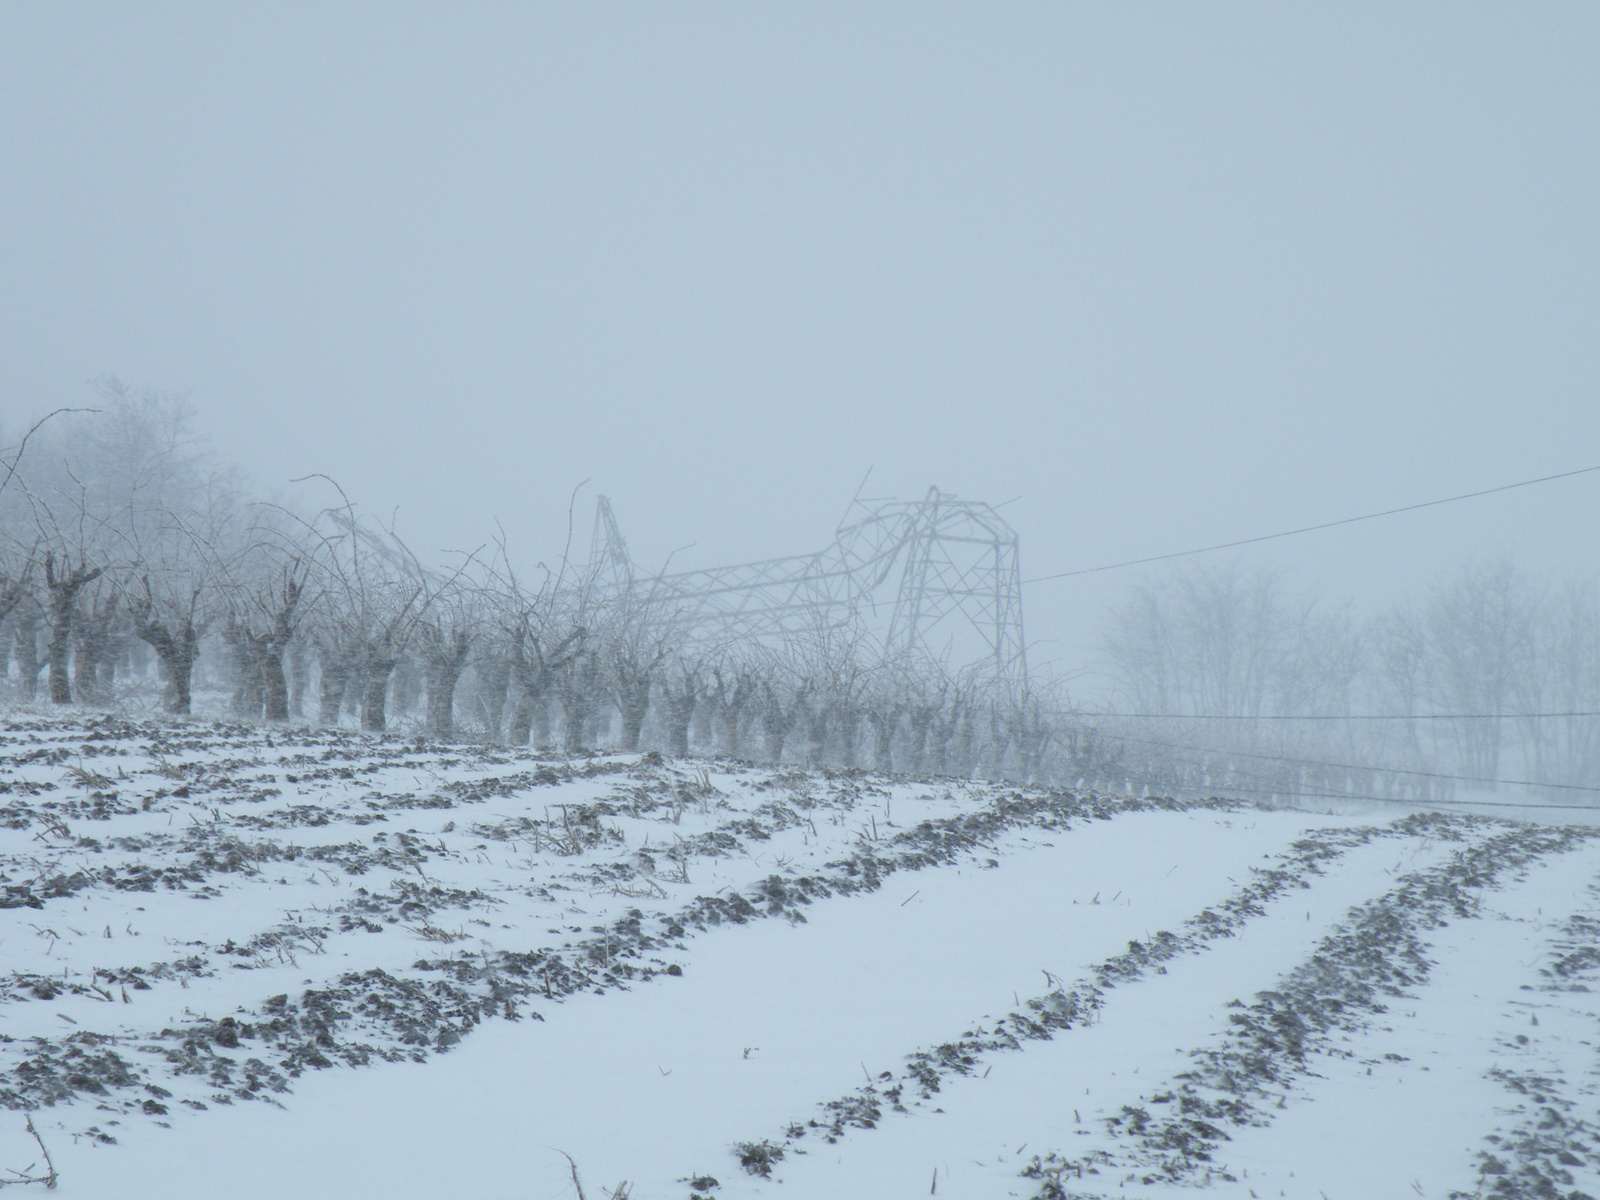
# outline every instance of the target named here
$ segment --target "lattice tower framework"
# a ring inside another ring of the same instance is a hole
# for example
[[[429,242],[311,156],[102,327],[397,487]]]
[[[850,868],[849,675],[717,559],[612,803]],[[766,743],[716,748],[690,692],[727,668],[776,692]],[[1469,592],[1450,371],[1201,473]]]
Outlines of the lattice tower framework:
[[[1020,697],[1027,680],[1017,534],[991,505],[957,498],[932,487],[921,501],[855,499],[837,528],[831,545],[818,552],[724,567],[645,575],[633,565],[608,499],[598,498],[588,577],[599,594],[648,606],[658,621],[680,631],[685,641],[709,647],[753,641],[767,644],[833,632],[864,641],[887,661],[929,661],[970,668]]]

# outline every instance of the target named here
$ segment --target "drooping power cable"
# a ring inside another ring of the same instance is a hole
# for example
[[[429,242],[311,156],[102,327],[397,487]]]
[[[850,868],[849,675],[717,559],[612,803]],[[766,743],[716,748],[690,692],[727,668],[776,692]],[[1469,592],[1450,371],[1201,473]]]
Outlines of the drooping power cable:
[[[1600,709],[1548,712],[1381,714],[1347,714],[1337,715],[1315,714],[1273,714],[1253,715],[1186,713],[1082,713],[1078,715],[1108,720],[1122,719],[1256,721],[1435,721],[1458,720],[1600,718]]]
[[[1022,581],[1028,584],[1067,578],[1174,559],[1248,545],[1390,516],[1600,471],[1600,464],[1597,465],[1448,497],[1279,532],[1202,547],[1036,577]]]
[[[1585,785],[1470,776],[1375,764],[1338,763],[1292,756],[1276,755],[1225,749],[1215,749],[1153,739],[1111,735],[1118,741],[1162,747],[1221,758],[1241,758],[1264,761],[1281,762],[1340,770],[1365,771],[1453,781],[1567,790],[1591,794],[1600,794],[1600,787]]]

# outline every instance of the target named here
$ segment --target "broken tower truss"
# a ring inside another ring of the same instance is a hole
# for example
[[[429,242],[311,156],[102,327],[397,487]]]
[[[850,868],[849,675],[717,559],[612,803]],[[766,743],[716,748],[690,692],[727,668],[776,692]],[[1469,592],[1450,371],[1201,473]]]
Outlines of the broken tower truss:
[[[652,575],[641,573],[632,562],[607,498],[598,499],[589,573],[595,589],[648,607],[658,620],[681,629],[688,640],[705,645],[778,642],[833,634],[864,641],[887,661],[935,661],[953,669],[970,668],[1018,696],[1027,683],[1017,534],[989,503],[960,500],[933,487],[921,501],[854,500],[828,546],[819,552],[730,566]]]

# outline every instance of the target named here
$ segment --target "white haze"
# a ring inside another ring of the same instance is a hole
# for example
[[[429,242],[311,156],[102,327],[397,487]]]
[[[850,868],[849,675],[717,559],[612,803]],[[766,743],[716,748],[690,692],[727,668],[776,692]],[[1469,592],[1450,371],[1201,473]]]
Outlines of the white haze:
[[[1598,463],[1600,79],[1593,70],[1600,16],[1592,6],[629,6],[11,5],[0,11],[0,407],[6,434],[49,407],[93,402],[89,381],[107,376],[192,397],[204,429],[265,488],[321,503],[296,477],[324,471],[423,550],[481,545],[499,524],[527,562],[560,554],[572,488],[610,495],[638,561],[706,566],[820,548],[870,467],[869,494],[915,497],[930,486],[998,504],[1020,533],[1025,577],[1264,533]],[[1592,476],[1274,544],[1244,560],[1288,568],[1302,584],[1377,609],[1461,564],[1509,555],[1534,574],[1587,573],[1596,543],[1600,477]],[[1027,588],[1032,660],[1067,674],[1089,663],[1107,602],[1129,580],[1116,572]]]

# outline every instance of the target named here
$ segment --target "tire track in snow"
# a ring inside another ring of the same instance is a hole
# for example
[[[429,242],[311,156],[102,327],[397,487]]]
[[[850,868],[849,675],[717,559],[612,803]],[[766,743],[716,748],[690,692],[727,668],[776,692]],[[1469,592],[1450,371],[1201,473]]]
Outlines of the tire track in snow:
[[[1548,855],[1576,848],[1597,834],[1587,828],[1503,827],[1501,831],[1466,846],[1441,866],[1408,875],[1391,891],[1362,905],[1298,967],[1230,1015],[1231,1028],[1209,1046],[1192,1052],[1194,1067],[1173,1077],[1169,1087],[1127,1106],[1108,1122],[1108,1140],[1099,1148],[1077,1156],[1053,1152],[1035,1157],[1025,1170],[1041,1200],[1104,1195],[1094,1188],[1113,1182],[1125,1196],[1127,1187],[1240,1181],[1215,1159],[1218,1148],[1231,1139],[1228,1128],[1268,1125],[1300,1081],[1313,1074],[1316,1056],[1348,1057],[1340,1038],[1365,1033],[1393,1000],[1426,982],[1434,965],[1426,935],[1455,920],[1478,917],[1484,891]]]
[[[1486,1074],[1506,1092],[1506,1100],[1521,1121],[1485,1136],[1486,1147],[1476,1155],[1477,1177],[1474,1191],[1452,1191],[1451,1200],[1515,1200],[1520,1197],[1561,1197],[1565,1200],[1592,1200],[1577,1184],[1600,1191],[1600,1134],[1593,1120],[1600,1067],[1593,1040],[1600,1031],[1600,1016],[1592,989],[1600,979],[1600,889],[1592,881],[1585,890],[1587,903],[1569,915],[1546,940],[1549,965],[1538,968],[1540,983],[1522,986],[1542,999],[1516,1005],[1529,1013],[1514,1034],[1507,1026],[1498,1031],[1497,1049],[1508,1058],[1521,1058],[1517,1066],[1495,1065]]]
[[[122,1025],[60,1031],[32,1028],[25,1039],[0,1037],[8,1077],[0,1085],[0,1109],[30,1109],[94,1097],[98,1110],[165,1118],[180,1103],[195,1109],[242,1100],[273,1100],[309,1070],[425,1059],[451,1048],[487,1020],[542,1019],[539,1009],[581,995],[681,975],[682,965],[668,960],[697,932],[771,918],[800,922],[815,902],[876,892],[891,875],[1002,853],[993,844],[1003,836],[1056,833],[1129,813],[1237,808],[1234,801],[1115,797],[976,783],[969,790],[984,802],[952,816],[932,817],[880,840],[846,840],[843,828],[824,861],[668,907],[632,908],[566,945],[493,946],[481,940],[476,951],[374,963],[262,999],[230,995],[212,1020],[205,999],[159,1028]],[[263,753],[331,742],[340,759],[424,754],[410,743],[199,725],[172,727],[112,721],[91,727],[110,749],[147,735],[152,742],[140,752],[166,772],[199,778],[201,754],[225,742],[230,758],[210,766],[217,788],[242,786],[234,775],[267,765]],[[643,756],[636,765],[596,761],[576,772],[543,764],[511,775],[445,782],[433,797],[371,795],[360,805],[447,808],[593,775],[628,775],[628,792],[577,806],[599,831],[601,818],[638,810],[642,778],[660,773],[660,757]],[[749,788],[748,810],[692,841],[698,854],[726,856],[803,819],[796,813],[763,814],[761,786]],[[90,986],[122,978],[97,968],[88,983],[15,976],[10,994],[46,999],[67,988],[111,1004],[110,993]],[[250,854],[240,851],[232,827],[247,819],[212,806],[211,823],[194,825],[210,842],[215,832],[241,859],[218,868],[229,874],[260,875]],[[428,846],[408,833],[395,835],[418,876]],[[139,849],[166,867],[183,842]],[[23,732],[75,733],[74,723],[51,720]],[[14,820],[30,823],[40,815],[31,800],[16,802]],[[504,894],[473,891],[458,894],[479,905],[500,904]],[[141,969],[124,973],[137,989],[156,973]],[[861,791],[855,777],[840,776],[836,791]],[[363,768],[335,767],[338,779],[366,776]],[[144,809],[125,795],[121,804],[135,820]],[[63,744],[47,755],[55,767],[67,760]],[[162,750],[193,757],[167,764]],[[87,1132],[110,1141],[112,1136],[94,1125]],[[666,802],[646,796],[646,809]],[[184,959],[199,971],[200,955]]]
[[[969,1030],[956,1039],[910,1054],[902,1071],[889,1073],[841,1098],[825,1102],[809,1123],[792,1123],[781,1137],[743,1143],[734,1150],[746,1172],[765,1177],[787,1156],[838,1143],[850,1130],[877,1129],[886,1112],[906,1112],[928,1106],[951,1079],[982,1073],[995,1054],[1050,1040],[1068,1030],[1097,1032],[1119,988],[1143,979],[1147,991],[1177,960],[1210,949],[1221,950],[1217,943],[1256,931],[1271,907],[1306,888],[1327,888],[1328,874],[1350,850],[1398,838],[1425,845],[1434,839],[1476,838],[1488,832],[1491,822],[1449,815],[1417,814],[1389,825],[1321,830],[1302,837],[1267,867],[1254,869],[1257,877],[1224,900],[1201,911],[1175,933],[1163,931],[1103,962],[1072,986],[1059,985],[996,1021]],[[1290,926],[1286,929],[1294,947],[1308,946],[1320,925]],[[1367,893],[1364,875],[1360,893],[1340,891],[1330,917]],[[1156,1042],[1170,1046],[1170,1032],[1151,1030]],[[798,1182],[794,1170],[784,1172],[786,1183]]]
[[[378,1194],[427,1200],[470,1194],[492,1200],[573,1195],[564,1160],[543,1147],[558,1146],[579,1162],[588,1193],[627,1178],[640,1200],[683,1198],[684,1167],[707,1169],[731,1188],[739,1176],[726,1148],[753,1131],[772,1129],[862,1079],[858,1058],[875,1070],[898,1062],[898,1051],[965,1028],[974,1013],[1007,1011],[1014,990],[1036,989],[1041,965],[1067,976],[1159,928],[1174,929],[1309,830],[1355,823],[1293,813],[1154,812],[1030,838],[991,871],[984,857],[890,881],[874,895],[812,907],[806,924],[767,919],[697,938],[682,979],[549,1010],[547,1026],[492,1022],[454,1052],[424,1066],[325,1074],[284,1112],[225,1110],[160,1129],[134,1130],[114,1152],[67,1146],[62,1167],[81,1196],[112,1194],[118,1174],[139,1179],[164,1200],[210,1197],[215,1187],[201,1166],[216,1161],[260,1164],[236,1189],[237,1196],[326,1198]],[[1122,902],[1088,906],[1097,888],[1107,902],[1121,887],[1129,890]],[[849,1183],[832,1196],[881,1195]],[[1401,851],[1390,839],[1382,865],[1393,866]],[[1320,894],[1294,888],[1290,902]]]
[[[1228,1128],[1231,1141],[1218,1155],[1218,1169],[1239,1177],[1236,1184],[1213,1179],[1215,1193],[1230,1199],[1281,1197],[1291,1200],[1367,1200],[1372,1197],[1562,1197],[1600,1190],[1592,1168],[1584,1170],[1583,1118],[1592,1107],[1594,1036],[1600,1017],[1593,996],[1579,990],[1550,994],[1551,966],[1573,950],[1567,931],[1573,905],[1592,912],[1597,849],[1591,842],[1588,849],[1543,857],[1485,895],[1473,920],[1454,920],[1429,935],[1429,979],[1360,1032],[1340,1034],[1335,1049],[1315,1057],[1314,1072],[1299,1083],[1268,1126]],[[1167,1188],[1126,1186],[1116,1194],[1167,1194]]]

